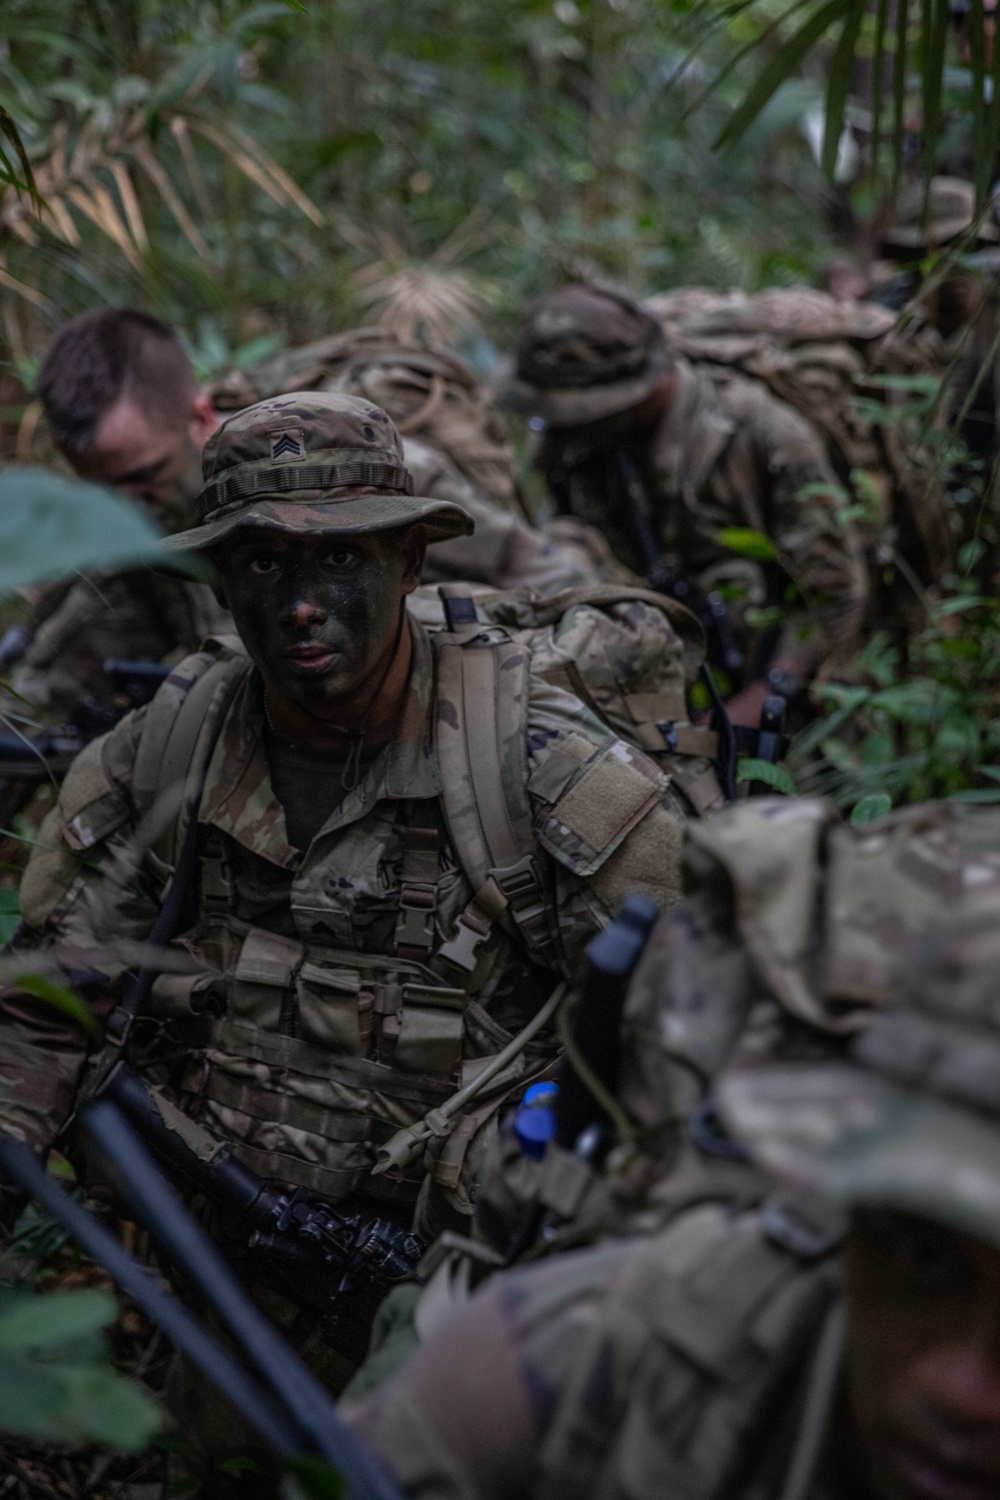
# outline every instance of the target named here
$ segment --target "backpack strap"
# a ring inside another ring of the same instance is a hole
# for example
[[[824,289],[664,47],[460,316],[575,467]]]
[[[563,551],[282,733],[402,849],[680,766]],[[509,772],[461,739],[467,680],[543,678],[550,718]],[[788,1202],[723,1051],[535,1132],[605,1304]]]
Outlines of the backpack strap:
[[[251,667],[248,657],[226,640],[188,657],[174,669],[149,705],[137,749],[132,784],[133,797],[140,817],[149,820],[149,857],[168,872],[173,868],[185,836],[190,794],[215,745],[219,728],[237,689]]]
[[[444,584],[440,590],[450,629],[434,637],[437,659],[436,745],[444,785],[442,799],[446,821],[457,853],[475,894],[440,954],[468,973],[475,968],[478,949],[497,920],[507,915],[534,954],[546,964],[554,939],[539,872],[527,784],[526,740],[530,665],[528,650],[503,633],[480,624],[467,586]]]

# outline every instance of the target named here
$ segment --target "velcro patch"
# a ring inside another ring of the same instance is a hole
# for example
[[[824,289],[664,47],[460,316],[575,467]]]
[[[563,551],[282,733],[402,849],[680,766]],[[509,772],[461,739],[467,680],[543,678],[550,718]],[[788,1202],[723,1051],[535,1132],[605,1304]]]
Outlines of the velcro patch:
[[[598,759],[583,775],[557,805],[555,810],[561,822],[585,841],[596,851],[603,851],[615,836],[646,804],[656,800],[657,790],[642,773],[612,755],[606,755]]]
[[[593,761],[551,808],[537,831],[540,843],[562,863],[581,876],[593,875],[633,828],[661,799],[669,781],[650,760],[621,741],[615,741]]]

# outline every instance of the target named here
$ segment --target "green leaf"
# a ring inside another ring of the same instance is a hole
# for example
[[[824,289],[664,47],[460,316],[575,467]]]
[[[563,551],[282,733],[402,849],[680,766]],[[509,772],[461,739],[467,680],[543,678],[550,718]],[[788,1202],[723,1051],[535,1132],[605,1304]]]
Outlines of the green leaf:
[[[126,566],[157,563],[178,566],[177,555],[166,552],[154,527],[137,508],[106,488],[63,477],[42,468],[13,466],[0,473],[0,598],[14,593],[17,589],[95,568],[107,573]]]
[[[65,1404],[64,1431],[71,1441],[95,1441],[126,1452],[137,1452],[145,1448],[161,1422],[161,1414],[153,1398],[136,1382],[126,1379],[110,1368],[90,1365],[51,1366],[60,1384]]]
[[[295,12],[305,15],[309,13],[307,7],[302,2],[302,0],[282,0],[282,3],[289,9]]]
[[[948,36],[949,0],[924,0],[921,31],[921,77],[923,98],[921,140],[924,159],[924,174],[928,185],[934,170],[935,154],[939,145],[942,85]]]
[[[81,1291],[54,1292],[44,1296],[25,1296],[0,1312],[0,1351],[22,1354],[66,1345],[105,1327],[114,1320],[117,1310],[115,1298],[105,1291],[88,1289]]]
[[[718,534],[718,541],[730,550],[748,558],[759,561],[774,561],[778,555],[775,544],[764,534],[751,528],[723,528]]]
[[[742,102],[715,140],[714,146],[717,150],[736,143],[758,116],[782,83],[794,75],[801,62],[817,43],[855,1],[853,0],[827,0],[780,49],[764,67]]]
[[[0,949],[6,946],[10,941],[20,924],[20,911],[18,893],[16,889],[0,886]]]
[[[1000,787],[994,788],[976,788],[960,790],[949,795],[948,800],[970,803],[995,803],[1000,802]]]
[[[344,1500],[346,1489],[342,1478],[337,1471],[321,1460],[310,1457],[301,1456],[288,1460],[286,1468],[290,1481],[282,1487],[289,1500],[299,1500],[300,1495],[312,1500]]]
[[[796,796],[796,785],[787,769],[782,765],[755,758],[745,758],[738,763],[736,778],[739,783],[759,781],[767,785],[777,792],[790,796]]]
[[[879,792],[865,795],[857,802],[851,812],[849,821],[852,826],[861,826],[885,815],[892,809],[892,799],[887,793]]]
[[[28,972],[12,976],[9,983],[51,1005],[78,1024],[97,1040],[102,1040],[103,1031],[93,1014],[75,993],[42,974]]]

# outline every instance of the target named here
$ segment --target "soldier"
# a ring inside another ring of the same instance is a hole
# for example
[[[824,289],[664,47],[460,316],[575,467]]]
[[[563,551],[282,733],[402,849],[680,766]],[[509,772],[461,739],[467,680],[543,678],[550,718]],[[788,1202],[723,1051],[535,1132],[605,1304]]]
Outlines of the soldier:
[[[449,350],[404,340],[375,326],[328,337],[249,370],[239,370],[212,387],[215,400],[226,411],[291,390],[311,389],[337,391],[375,401],[391,417],[403,437],[405,462],[420,493],[458,502],[475,520],[474,534],[431,544],[425,566],[425,582],[465,579],[503,589],[528,587],[546,595],[595,582],[638,582],[636,578],[615,562],[600,532],[568,516],[540,528],[530,523],[518,489],[515,457],[499,413],[489,406],[489,394],[471,370]]]
[[[669,906],[675,895],[682,814],[667,777],[577,699],[534,673],[527,649],[455,601],[449,630],[429,633],[404,607],[419,582],[426,543],[466,534],[471,520],[457,504],[414,495],[390,419],[374,404],[352,397],[316,392],[274,398],[230,417],[208,442],[200,525],[171,539],[177,549],[209,556],[246,652],[215,643],[178,666],[149,706],[83,751],[42,829],[20,889],[28,938],[68,969],[107,1016],[129,959],[116,948],[125,939],[162,943],[165,880],[179,906],[177,960],[152,986],[153,1047],[123,1001],[111,1012],[108,1028],[151,1075],[209,1151],[230,1142],[238,1159],[265,1176],[426,1230],[468,1224],[476,1171],[502,1099],[521,1080],[545,1071],[554,1053],[551,990],[632,887]],[[72,1109],[86,1050],[73,1032],[54,1026],[22,993],[3,995],[2,1125],[45,1149]],[[493,1080],[488,1065],[503,1050],[506,1070]]]
[[[864,1003],[867,980],[889,978],[890,1001],[854,1032],[843,1057],[733,1069],[717,1090],[729,1136],[728,1189],[693,1179],[663,1190],[661,1224],[495,1279],[436,1334],[397,1378],[353,1412],[353,1421],[412,1497],[589,1496],[782,1497],[871,1495],[879,1500],[992,1500],[1000,1491],[1000,1021],[995,1000],[1000,933],[995,827],[946,886],[925,887],[925,911],[935,900],[941,916],[926,923],[916,954],[857,906],[810,955],[818,975],[828,959]],[[898,850],[916,873],[922,861],[938,864],[936,840],[924,829]],[[882,869],[877,829],[856,851]]]
[[[821,442],[799,415],[756,383],[736,376],[720,385],[673,352],[658,322],[628,297],[586,285],[569,285],[537,301],[525,320],[515,352],[495,384],[499,403],[528,415],[541,436],[535,460],[562,510],[603,530],[618,560],[664,589],[689,588],[689,597],[721,591],[729,601],[729,631],[742,649],[744,688],[728,707],[734,721],[754,725],[769,691],[793,697],[823,663],[849,656],[865,609],[866,583],[861,548]],[[726,529],[764,533],[768,554],[766,591],[725,542]],[[780,606],[785,616],[780,638],[755,636],[744,611],[749,607]],[[724,648],[733,687],[739,685],[733,644]],[[798,599],[793,609],[785,608],[790,593]]]
[[[175,334],[157,319],[133,310],[107,309],[81,315],[63,327],[46,353],[38,378],[38,392],[56,446],[80,478],[113,486],[138,502],[165,533],[176,532],[191,524],[201,473],[201,447],[220,422],[210,399],[199,391],[190,361]],[[17,643],[24,653],[12,683],[20,698],[63,719],[72,718],[85,704],[111,723],[120,711],[102,668],[106,658],[161,660],[175,652],[189,653],[223,618],[206,585],[162,572],[146,570],[73,580],[44,591]]]

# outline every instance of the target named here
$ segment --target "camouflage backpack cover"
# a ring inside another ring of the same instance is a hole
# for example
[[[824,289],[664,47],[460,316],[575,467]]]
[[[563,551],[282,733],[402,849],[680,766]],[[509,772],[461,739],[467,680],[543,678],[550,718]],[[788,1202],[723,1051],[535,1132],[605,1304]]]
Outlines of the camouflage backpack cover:
[[[822,437],[862,529],[867,552],[878,570],[890,566],[898,554],[924,584],[934,583],[947,570],[955,542],[933,448],[918,441],[919,417],[902,415],[902,410],[916,395],[921,411],[946,362],[940,338],[919,311],[898,313],[874,304],[841,301],[826,293],[806,288],[775,288],[750,296],[742,292],[716,293],[700,288],[686,288],[648,298],[644,306],[660,323],[674,347],[722,384],[733,372],[761,381],[773,394],[799,411]]]
[[[389,414],[402,437],[415,438],[444,453],[477,490],[503,509],[524,515],[517,484],[515,457],[501,416],[491,407],[488,391],[465,363],[446,349],[403,340],[377,327],[367,327],[328,337],[251,368],[232,372],[208,388],[217,408],[228,413],[269,397],[293,391],[336,391],[369,399]]]

